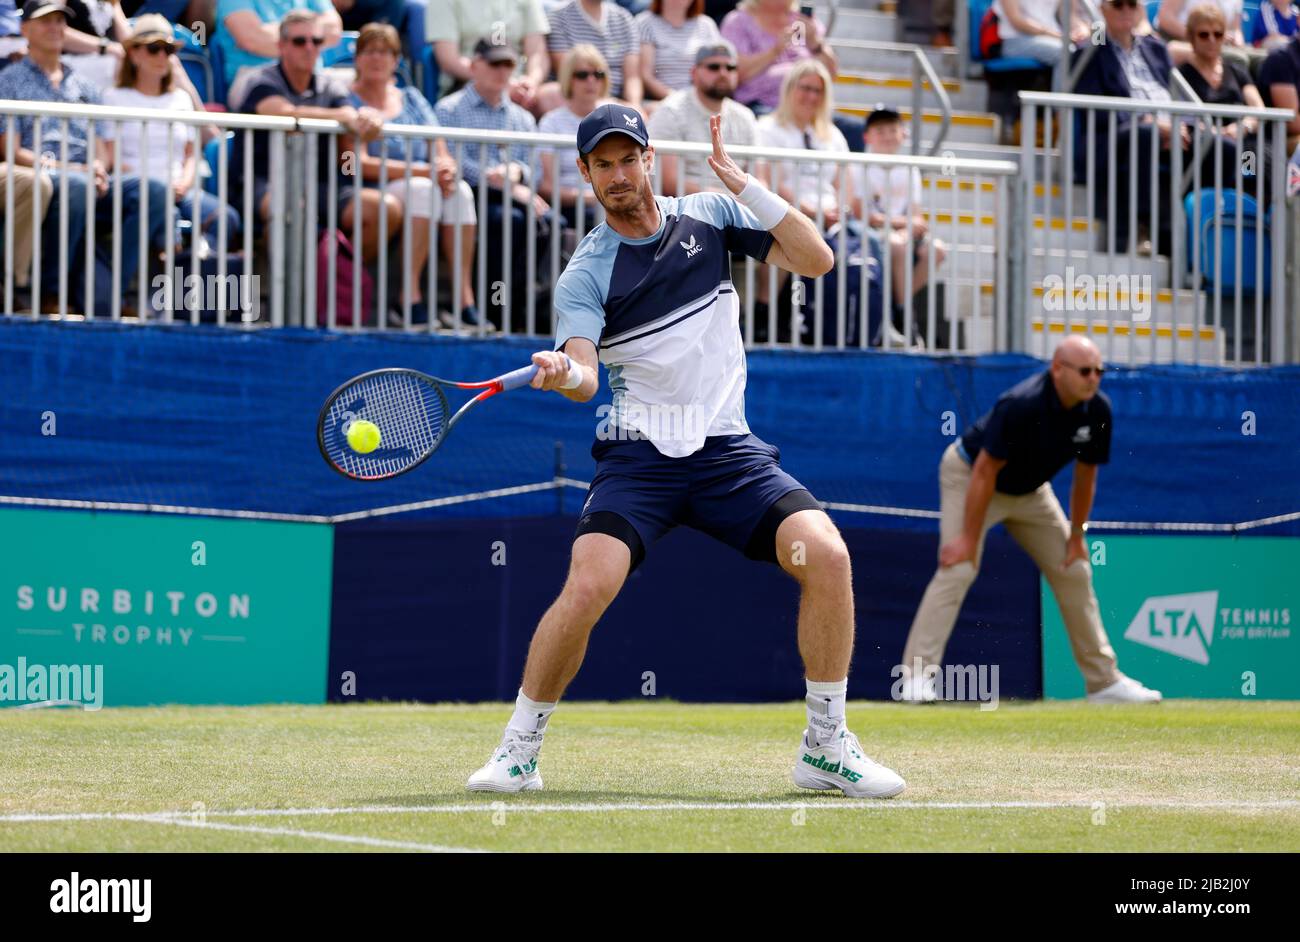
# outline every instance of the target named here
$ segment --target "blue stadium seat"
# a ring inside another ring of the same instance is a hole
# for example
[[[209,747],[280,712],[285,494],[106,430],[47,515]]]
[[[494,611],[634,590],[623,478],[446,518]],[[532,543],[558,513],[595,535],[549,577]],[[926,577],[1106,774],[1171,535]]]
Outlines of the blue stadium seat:
[[[430,103],[436,102],[439,96],[440,78],[440,69],[438,65],[431,45],[426,45],[421,50],[419,60],[421,71],[421,90]]]
[[[220,148],[225,145],[227,153],[227,184],[229,193],[230,174],[234,171],[233,165],[230,161],[234,143],[234,132],[227,131],[224,137],[219,136],[209,141],[204,147],[203,156],[208,169],[203,179],[203,189],[214,196],[218,195],[218,165]]]
[[[1205,285],[1222,293],[1233,292],[1236,286],[1235,256],[1238,239],[1236,224],[1237,200],[1241,199],[1242,227],[1240,235],[1242,247],[1242,291],[1253,294],[1257,288],[1255,275],[1257,247],[1256,228],[1259,208],[1254,197],[1231,190],[1223,190],[1216,210],[1216,191],[1211,187],[1187,195],[1184,201],[1188,236],[1188,270],[1192,270],[1193,240],[1197,202],[1200,207],[1201,274]],[[1271,262],[1270,213],[1264,216],[1263,263],[1263,283],[1258,288],[1262,294],[1268,295],[1271,287]],[[1216,243],[1216,215],[1222,232],[1223,246],[1220,252]],[[1214,282],[1216,253],[1221,259],[1220,281]]]
[[[217,80],[209,50],[209,46],[199,43],[193,33],[184,26],[174,25],[174,40],[182,45],[177,54],[187,74],[205,103],[217,103]]]
[[[212,42],[206,46],[210,64],[213,71],[213,103],[226,107],[228,90],[223,55],[220,44]]]
[[[1011,58],[1005,57],[986,60],[982,58],[979,41],[980,24],[986,12],[993,5],[993,0],[969,0],[968,6],[970,19],[970,61],[975,62],[983,62],[985,73],[1034,72],[1046,70],[1045,66],[1037,60],[1026,57]]]

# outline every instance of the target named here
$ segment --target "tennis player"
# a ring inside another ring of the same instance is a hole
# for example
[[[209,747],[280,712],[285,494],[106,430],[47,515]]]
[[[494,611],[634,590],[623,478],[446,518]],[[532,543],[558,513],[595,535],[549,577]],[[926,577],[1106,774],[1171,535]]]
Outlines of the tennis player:
[[[730,255],[739,252],[802,276],[821,276],[831,269],[834,256],[811,222],[740,169],[723,148],[720,116],[710,119],[713,150],[707,161],[730,193],[697,193],[678,198],[653,195],[654,155],[639,111],[607,103],[582,120],[577,134],[578,170],[606,211],[607,220],[587,234],[557,283],[557,349],[534,354],[535,386],[586,403],[599,390],[598,360],[606,365],[613,394],[612,412],[600,425],[592,453],[598,465],[577,527],[566,584],[535,630],[514,712],[499,747],[467,784],[471,790],[514,792],[542,788],[537,758],[552,711],[582,663],[590,632],[653,543],[679,523],[693,527],[756,559],[777,563],[801,584],[797,640],[806,672],[807,726],[795,756],[794,781],[799,786],[861,797],[890,797],[906,787],[902,777],[869,759],[846,724],[845,700],[855,624],[848,552],[836,528],[807,489],[779,466],[779,450],[751,434],[743,410],[747,366],[738,322],[739,307],[730,276]]]

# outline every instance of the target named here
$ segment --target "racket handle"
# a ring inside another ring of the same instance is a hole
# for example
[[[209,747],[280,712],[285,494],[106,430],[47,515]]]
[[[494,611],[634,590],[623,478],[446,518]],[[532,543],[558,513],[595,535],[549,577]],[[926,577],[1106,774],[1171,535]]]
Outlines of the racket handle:
[[[502,391],[508,391],[528,385],[536,375],[539,369],[538,365],[531,365],[502,375],[499,379]],[[572,370],[572,362],[565,354],[565,358]]]
[[[540,368],[536,365],[530,365],[502,375],[499,379],[502,391],[508,391],[520,388],[529,384]]]

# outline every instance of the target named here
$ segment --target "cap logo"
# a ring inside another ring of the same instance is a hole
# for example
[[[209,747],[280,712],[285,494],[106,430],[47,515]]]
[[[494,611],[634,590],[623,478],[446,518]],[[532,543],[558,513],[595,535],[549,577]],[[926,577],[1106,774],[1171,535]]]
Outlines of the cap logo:
[[[639,126],[638,117],[633,115],[624,115],[623,118],[625,122],[629,127],[636,128]]]

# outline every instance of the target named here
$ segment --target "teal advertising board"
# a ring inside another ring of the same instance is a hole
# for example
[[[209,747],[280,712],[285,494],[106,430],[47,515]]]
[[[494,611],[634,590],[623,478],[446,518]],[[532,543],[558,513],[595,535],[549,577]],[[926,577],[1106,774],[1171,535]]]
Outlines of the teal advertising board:
[[[50,682],[61,665],[86,666],[83,677],[101,676],[102,705],[318,703],[325,699],[332,567],[332,528],[327,525],[160,515],[2,508],[0,522],[0,706],[57,699],[35,682],[42,671]]]
[[[1092,537],[1094,583],[1105,625],[1122,671],[1170,697],[1300,699],[1300,623],[1300,540],[1290,538],[1171,536]],[[1083,681],[1073,660],[1061,616],[1046,582],[1042,580],[1044,695],[1050,698],[1082,697]]]

